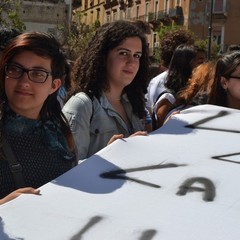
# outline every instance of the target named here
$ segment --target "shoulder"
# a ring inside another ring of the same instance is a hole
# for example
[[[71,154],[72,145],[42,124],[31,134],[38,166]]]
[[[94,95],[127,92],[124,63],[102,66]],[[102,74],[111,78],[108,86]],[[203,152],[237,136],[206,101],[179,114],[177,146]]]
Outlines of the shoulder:
[[[150,83],[156,85],[154,84],[158,84],[165,80],[167,76],[168,72],[169,71],[165,71],[161,73],[155,77],[150,81]]]
[[[63,112],[67,112],[70,111],[78,112],[83,109],[91,109],[92,103],[93,105],[92,100],[87,94],[83,92],[79,92],[70,98],[63,107]]]
[[[153,109],[154,112],[158,112],[157,111],[161,106],[166,105],[172,106],[175,102],[175,98],[173,94],[166,92],[164,93],[159,97],[154,106]]]

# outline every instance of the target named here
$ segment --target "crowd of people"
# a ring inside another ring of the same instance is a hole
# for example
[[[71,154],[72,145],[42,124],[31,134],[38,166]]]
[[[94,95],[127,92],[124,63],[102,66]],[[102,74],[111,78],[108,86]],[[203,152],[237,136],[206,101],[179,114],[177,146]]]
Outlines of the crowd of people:
[[[52,34],[37,32],[28,32],[22,33],[14,30],[0,29],[0,186],[0,205],[5,203],[24,193],[40,195],[39,187],[64,173],[116,140],[129,137],[146,136],[152,131],[162,126],[172,114],[193,106],[203,104],[210,104],[232,108],[240,110],[240,50],[235,44],[215,60],[207,60],[205,51],[195,45],[192,35],[184,30],[177,30],[164,35],[160,43],[161,66],[154,76],[149,74],[151,70],[148,44],[146,35],[149,29],[133,21],[120,20],[102,25],[95,33],[83,53],[70,65],[67,56],[58,40]]]

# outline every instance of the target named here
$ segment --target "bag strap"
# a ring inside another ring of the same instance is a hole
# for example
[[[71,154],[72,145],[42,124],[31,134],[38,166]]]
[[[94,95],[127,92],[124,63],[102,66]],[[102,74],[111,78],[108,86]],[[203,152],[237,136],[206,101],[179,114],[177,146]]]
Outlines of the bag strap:
[[[152,112],[152,117],[151,115],[152,119],[152,130],[154,130],[158,129],[158,126],[157,119],[154,112]],[[161,92],[156,99],[154,103],[154,105],[155,105],[161,96],[166,93],[168,93],[170,92],[166,90],[162,92]]]
[[[162,92],[161,92],[156,99],[154,103],[154,105],[155,105],[161,96],[166,93],[170,93],[170,92],[166,90]]]
[[[3,143],[2,141],[3,146],[3,150],[6,156],[7,160],[9,164],[10,169],[13,175],[14,180],[17,187],[17,188],[21,188],[26,186],[25,183],[22,172],[22,167],[18,161],[17,161],[15,156],[6,138],[4,136],[3,139]]]

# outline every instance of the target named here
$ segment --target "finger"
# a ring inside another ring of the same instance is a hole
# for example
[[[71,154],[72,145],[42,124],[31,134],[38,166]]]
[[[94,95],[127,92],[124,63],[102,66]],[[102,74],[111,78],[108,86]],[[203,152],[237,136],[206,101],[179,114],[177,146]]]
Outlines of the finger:
[[[147,136],[148,135],[147,131],[139,131],[131,135],[131,137],[134,136]]]
[[[25,188],[21,188],[17,190],[18,193],[33,194],[39,195],[40,194],[40,190],[38,189],[36,189],[31,187],[27,187]]]

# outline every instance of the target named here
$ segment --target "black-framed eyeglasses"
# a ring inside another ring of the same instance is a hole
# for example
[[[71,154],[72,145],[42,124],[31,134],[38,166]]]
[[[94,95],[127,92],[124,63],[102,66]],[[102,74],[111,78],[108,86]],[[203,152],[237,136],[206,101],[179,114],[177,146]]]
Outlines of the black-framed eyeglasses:
[[[240,76],[230,76],[227,78],[239,79],[240,81]]]
[[[22,77],[25,72],[26,72],[30,81],[37,83],[44,83],[47,79],[50,74],[52,73],[44,70],[36,69],[27,69],[20,66],[16,64],[12,63],[8,63],[5,67],[5,74],[9,77],[14,79],[18,79]]]

